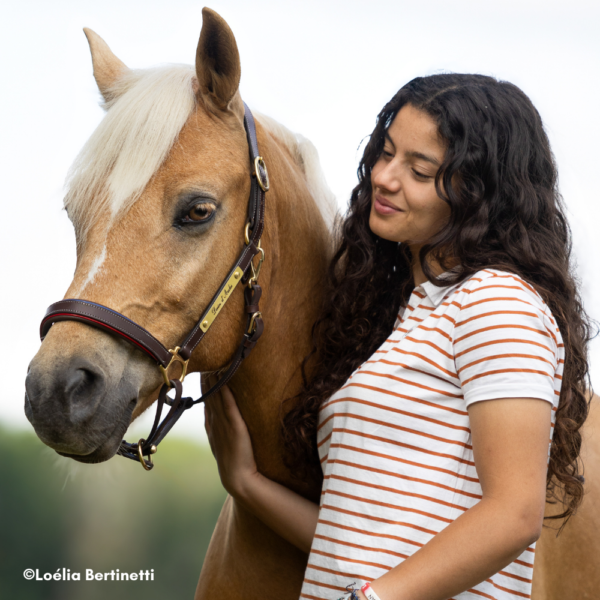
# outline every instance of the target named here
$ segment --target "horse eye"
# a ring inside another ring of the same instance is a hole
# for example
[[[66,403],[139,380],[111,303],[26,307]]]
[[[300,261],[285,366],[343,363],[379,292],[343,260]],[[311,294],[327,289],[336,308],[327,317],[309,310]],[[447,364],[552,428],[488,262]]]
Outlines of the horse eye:
[[[212,216],[215,210],[215,206],[210,203],[198,203],[192,207],[186,216],[186,220],[196,222],[204,222],[209,220]]]

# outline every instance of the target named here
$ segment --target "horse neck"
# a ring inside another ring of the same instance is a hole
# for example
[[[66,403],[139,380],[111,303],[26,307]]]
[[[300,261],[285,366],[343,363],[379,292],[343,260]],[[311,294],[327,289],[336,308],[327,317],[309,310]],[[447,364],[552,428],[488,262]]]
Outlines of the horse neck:
[[[263,290],[261,305],[265,329],[259,342],[230,385],[250,432],[258,468],[263,474],[309,496],[314,496],[320,487],[320,482],[298,482],[284,465],[281,432],[281,406],[284,399],[293,396],[299,389],[301,382],[300,364],[311,348],[311,331],[322,302],[322,286],[330,256],[331,235],[309,190],[303,173],[284,146],[259,128],[259,145],[267,163],[272,187],[268,193],[263,244],[267,256],[259,279]]]

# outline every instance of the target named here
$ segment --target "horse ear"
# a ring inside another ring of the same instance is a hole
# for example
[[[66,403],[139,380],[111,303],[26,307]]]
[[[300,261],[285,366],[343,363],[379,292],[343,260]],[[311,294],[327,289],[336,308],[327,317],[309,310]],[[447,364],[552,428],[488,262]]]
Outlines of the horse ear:
[[[203,23],[196,55],[196,73],[199,85],[199,95],[205,99],[209,99],[217,108],[224,110],[228,108],[238,89],[241,75],[241,70],[239,54],[234,35],[226,22],[214,11],[206,7],[202,9]]]
[[[92,30],[88,28],[83,29],[89,44],[92,57],[93,69],[93,74],[99,89],[106,102],[112,99],[111,89],[120,78],[129,71],[128,67],[117,57],[113,54],[106,42],[97,34]]]

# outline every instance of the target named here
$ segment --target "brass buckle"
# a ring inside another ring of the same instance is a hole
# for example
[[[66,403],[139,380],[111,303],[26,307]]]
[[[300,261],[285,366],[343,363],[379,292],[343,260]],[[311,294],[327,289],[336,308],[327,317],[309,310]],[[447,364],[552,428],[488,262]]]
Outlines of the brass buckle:
[[[255,175],[258,183],[261,188],[265,193],[270,189],[270,184],[267,170],[266,165],[264,160],[261,156],[257,156],[254,160],[254,171],[253,175]],[[264,181],[262,178],[263,176],[261,172],[260,167],[264,173]]]
[[[249,279],[248,284],[251,288],[253,284],[258,283],[258,279],[262,265],[265,259],[265,254],[264,250],[260,246],[260,241],[257,249],[260,251],[260,256],[258,264],[256,269],[253,262],[250,263],[251,268],[252,272],[252,277]]]
[[[184,380],[187,373],[187,369],[189,360],[184,360],[179,354],[180,347],[176,346],[174,349],[170,349],[169,352],[173,355],[169,363],[166,368],[159,364],[159,368],[162,374],[165,384],[170,388],[171,386],[169,377],[168,372],[173,363],[177,362],[181,363],[182,367],[182,372],[179,381],[183,383]]]
[[[143,438],[141,438],[138,443],[137,451],[140,462],[145,470],[147,471],[151,470],[154,466],[152,460],[151,455],[157,452],[157,448],[155,445],[151,445],[150,450],[148,455],[148,459],[149,465],[145,461],[142,454],[142,445],[147,441]]]
[[[253,334],[256,329],[256,319],[261,318],[262,318],[262,313],[260,312],[256,312],[252,315],[251,319],[247,333],[250,334],[248,335]]]

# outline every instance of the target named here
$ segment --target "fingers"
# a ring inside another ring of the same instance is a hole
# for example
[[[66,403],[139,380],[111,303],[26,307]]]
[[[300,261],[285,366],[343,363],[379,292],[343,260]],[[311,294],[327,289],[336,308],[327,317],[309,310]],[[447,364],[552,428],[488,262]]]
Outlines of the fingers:
[[[235,399],[231,391],[227,385],[224,385],[221,390],[221,395],[222,399],[225,404],[232,402],[235,403]]]
[[[220,391],[208,401],[206,403],[213,415],[215,420],[224,421],[230,424],[236,424],[237,419],[241,416],[234,397],[228,386],[224,386]]]
[[[241,413],[234,397],[229,388],[225,386],[223,389],[223,405],[224,411],[237,434],[242,434],[247,435],[248,431],[246,423]]]
[[[210,425],[212,414],[211,416],[210,410],[206,403],[204,403],[204,422],[205,430],[208,436],[210,437],[210,432],[211,428]]]
[[[204,417],[205,415],[204,423],[209,445],[214,456],[216,456],[216,450],[214,440],[212,423],[213,415],[210,407],[205,402],[204,407]]]
[[[213,395],[206,403],[209,407],[212,412],[213,417],[215,421],[223,422],[224,421],[229,421],[228,415],[224,405],[223,390],[221,390]]]
[[[222,405],[225,415],[231,420],[235,420],[238,414],[240,414],[234,397],[232,393],[228,387],[225,385],[222,389]]]
[[[244,488],[244,482],[255,476],[257,469],[254,457],[251,440],[248,430],[236,403],[234,396],[228,388],[224,387],[219,394],[216,394],[205,403],[205,425],[211,449],[216,460],[222,482],[226,490],[233,495],[238,491]]]
[[[247,431],[247,427],[238,407],[234,396],[228,387],[224,386],[220,392],[205,402],[205,426],[207,431],[215,435],[220,435],[227,430],[234,433],[240,433],[243,431]]]

